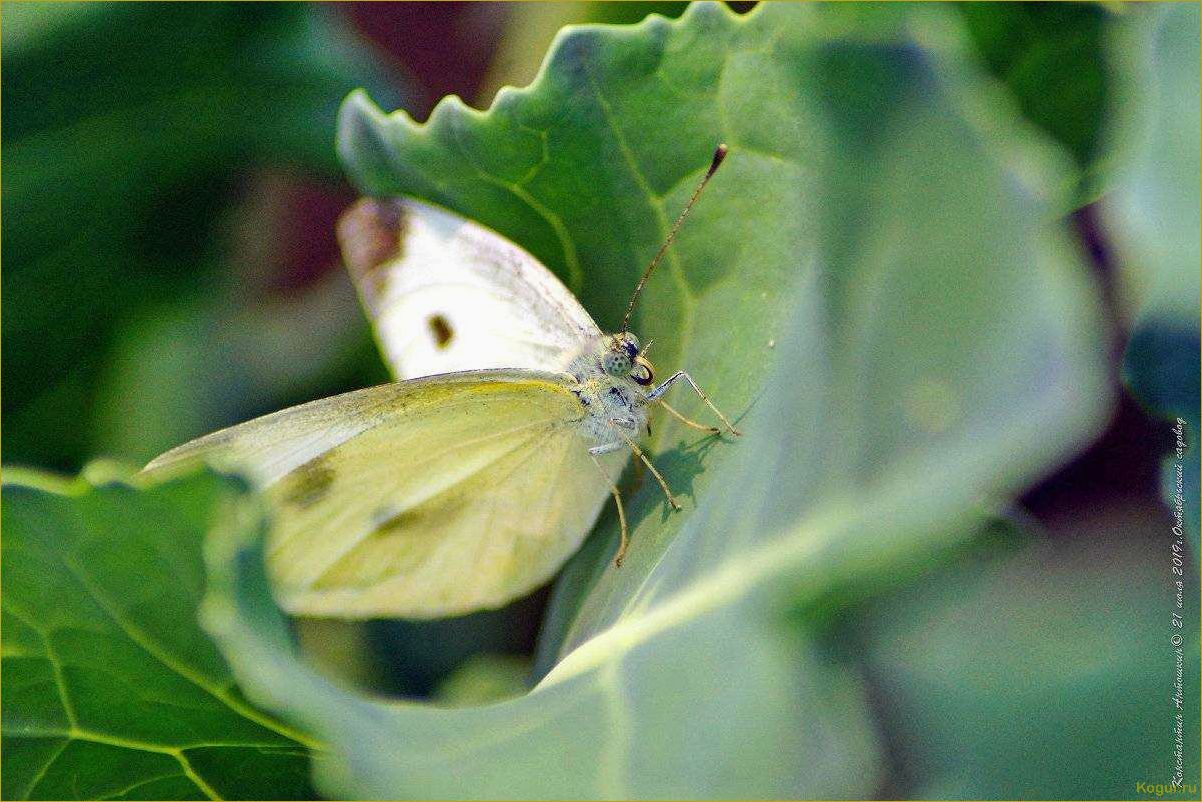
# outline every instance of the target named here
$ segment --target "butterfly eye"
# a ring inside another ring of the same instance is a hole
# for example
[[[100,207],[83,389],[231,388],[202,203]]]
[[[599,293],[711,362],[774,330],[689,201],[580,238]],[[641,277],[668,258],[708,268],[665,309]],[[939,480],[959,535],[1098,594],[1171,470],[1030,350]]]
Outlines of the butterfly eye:
[[[602,365],[605,372],[610,375],[619,376],[627,374],[630,370],[633,363],[630,357],[624,350],[608,350],[602,358]]]

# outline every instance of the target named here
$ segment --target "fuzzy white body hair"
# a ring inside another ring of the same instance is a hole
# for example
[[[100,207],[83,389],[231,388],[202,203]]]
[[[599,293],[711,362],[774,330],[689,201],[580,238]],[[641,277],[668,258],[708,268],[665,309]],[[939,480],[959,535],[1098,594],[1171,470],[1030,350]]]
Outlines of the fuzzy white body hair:
[[[565,371],[575,379],[571,389],[583,407],[584,417],[580,424],[581,434],[594,446],[625,446],[625,442],[615,427],[619,427],[631,439],[637,438],[647,425],[647,400],[643,388],[628,375],[616,376],[606,372],[603,365],[603,357],[610,348],[611,336],[602,336],[589,341],[569,361]]]

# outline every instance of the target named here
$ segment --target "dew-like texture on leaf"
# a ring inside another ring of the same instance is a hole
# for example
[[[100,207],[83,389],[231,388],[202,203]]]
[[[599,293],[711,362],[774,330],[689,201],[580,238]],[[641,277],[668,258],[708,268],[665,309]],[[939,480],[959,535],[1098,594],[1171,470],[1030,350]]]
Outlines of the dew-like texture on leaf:
[[[196,617],[205,582],[200,543],[218,505],[236,495],[230,482],[203,475],[142,492],[121,485],[89,489],[81,482],[67,494],[12,483],[4,486],[3,631],[3,796],[8,799],[110,799],[303,798],[311,796],[307,751],[294,731],[251,706],[237,691],[221,655],[197,625]]]
[[[1096,431],[1106,407],[1092,287],[1051,210],[1062,207],[1067,161],[1031,131],[985,101],[993,95],[963,54],[958,18],[936,5],[878,5],[868,20],[854,7],[773,3],[740,17],[717,5],[695,5],[676,23],[654,18],[632,28],[582,27],[563,32],[531,88],[503,91],[483,114],[447,100],[421,126],[352,95],[343,110],[340,152],[354,180],[368,194],[415,194],[491,226],[537,255],[570,286],[604,329],[616,326],[637,277],[721,141],[731,152],[641,301],[633,330],[654,340],[659,373],[686,368],[747,434],[739,440],[701,436],[668,418],[654,420],[649,452],[685,507],[670,514],[655,483],[645,480],[627,495],[632,547],[622,568],[612,566],[618,523],[609,512],[559,579],[542,637],[535,689],[516,700],[454,710],[376,701],[339,689],[300,662],[267,588],[255,532],[224,540],[212,563],[214,584],[206,621],[251,697],[323,737],[331,749],[316,771],[320,789],[332,796],[499,797],[865,797],[880,786],[881,756],[858,675],[831,663],[811,637],[790,625],[784,611],[842,582],[872,582],[899,560],[962,538],[983,511],[1056,465]],[[685,389],[672,399],[689,416],[705,419],[704,406]]]

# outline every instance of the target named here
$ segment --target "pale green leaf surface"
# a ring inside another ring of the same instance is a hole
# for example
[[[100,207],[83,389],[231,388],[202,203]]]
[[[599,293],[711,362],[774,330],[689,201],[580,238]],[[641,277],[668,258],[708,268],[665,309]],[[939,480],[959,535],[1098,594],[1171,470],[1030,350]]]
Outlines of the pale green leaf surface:
[[[1153,412],[1174,423],[1181,418],[1188,449],[1182,461],[1171,455],[1165,462],[1166,502],[1175,511],[1176,467],[1181,466],[1185,524],[1196,558],[1199,548],[1199,415],[1200,333],[1202,230],[1200,163],[1202,136],[1199,78],[1199,10],[1196,4],[1157,4],[1134,13],[1114,43],[1115,58],[1128,65],[1113,135],[1121,155],[1112,194],[1103,205],[1115,233],[1123,271],[1125,297],[1134,325],[1124,358],[1123,379],[1136,397]],[[1173,451],[1171,434],[1161,447]]]
[[[989,109],[990,95],[963,60],[957,31],[940,7],[883,7],[867,22],[855,10],[780,3],[740,18],[717,6],[698,5],[675,24],[656,18],[633,28],[585,27],[563,32],[532,88],[503,91],[487,114],[445,101],[424,126],[380,112],[358,94],[344,108],[340,151],[358,185],[372,194],[409,193],[444,204],[505,234],[540,257],[574,289],[604,329],[616,325],[631,287],[720,140],[731,154],[644,297],[634,329],[655,340],[659,371],[686,367],[749,434],[737,442],[699,438],[667,419],[656,422],[651,452],[686,509],[669,515],[656,486],[646,481],[628,499],[633,546],[621,570],[611,566],[617,524],[610,515],[560,579],[543,639],[543,680],[525,697],[457,711],[373,700],[340,689],[302,664],[269,597],[258,540],[229,539],[216,557],[208,623],[252,697],[322,735],[332,750],[318,768],[318,784],[330,795],[516,797],[865,796],[878,786],[880,761],[857,677],[827,663],[816,645],[787,626],[781,609],[852,576],[867,581],[896,557],[962,537],[979,511],[1044,472],[1096,430],[1107,396],[1096,350],[1095,299],[1049,208],[1058,208],[1064,163],[1012,119]],[[685,414],[704,416],[700,403],[681,393]]]
[[[1113,189],[1104,206],[1117,233],[1122,252],[1126,299],[1136,316],[1175,316],[1198,326],[1200,242],[1200,177],[1199,10],[1195,4],[1156,4],[1133,13],[1111,42],[1116,58],[1126,64],[1122,94],[1117,103],[1111,135],[1122,158],[1116,166]]]
[[[528,690],[531,665],[528,658],[511,655],[481,654],[470,658],[439,684],[434,697],[439,704],[456,707],[479,705],[518,696]]]
[[[1132,799],[1148,796],[1135,783],[1167,785],[1174,772],[1173,726],[1180,711],[1184,736],[1182,779],[1191,785],[1198,783],[1198,708],[1187,700],[1198,698],[1197,575],[1186,562],[1181,577],[1171,574],[1162,513],[1130,513],[1114,508],[1084,512],[1071,525],[1073,537],[1037,541],[1021,553],[979,558],[939,572],[871,606],[853,631],[882,705],[882,723],[900,752],[902,796],[923,799]],[[1172,611],[1182,615],[1182,710],[1172,700],[1177,659],[1172,646]],[[1182,581],[1183,608],[1174,608],[1176,579]],[[1186,789],[1168,798],[1198,797]]]
[[[203,475],[142,492],[121,485],[91,488],[82,479],[56,488],[51,481],[7,476],[4,488],[3,627],[3,796],[8,799],[205,798],[309,797],[307,751],[290,729],[250,706],[238,693],[220,654],[197,625],[196,612],[205,582],[200,543],[217,506],[237,494],[231,482]]]

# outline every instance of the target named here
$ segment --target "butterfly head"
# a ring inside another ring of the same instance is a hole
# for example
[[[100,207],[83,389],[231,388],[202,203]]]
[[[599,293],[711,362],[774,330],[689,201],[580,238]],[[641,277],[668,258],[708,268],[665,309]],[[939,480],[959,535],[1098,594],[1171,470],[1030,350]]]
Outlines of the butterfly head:
[[[654,373],[651,364],[643,355],[651,343],[641,346],[637,337],[628,331],[624,331],[607,338],[601,358],[604,371],[611,376],[620,377],[628,377],[638,384],[645,386],[652,384]]]

